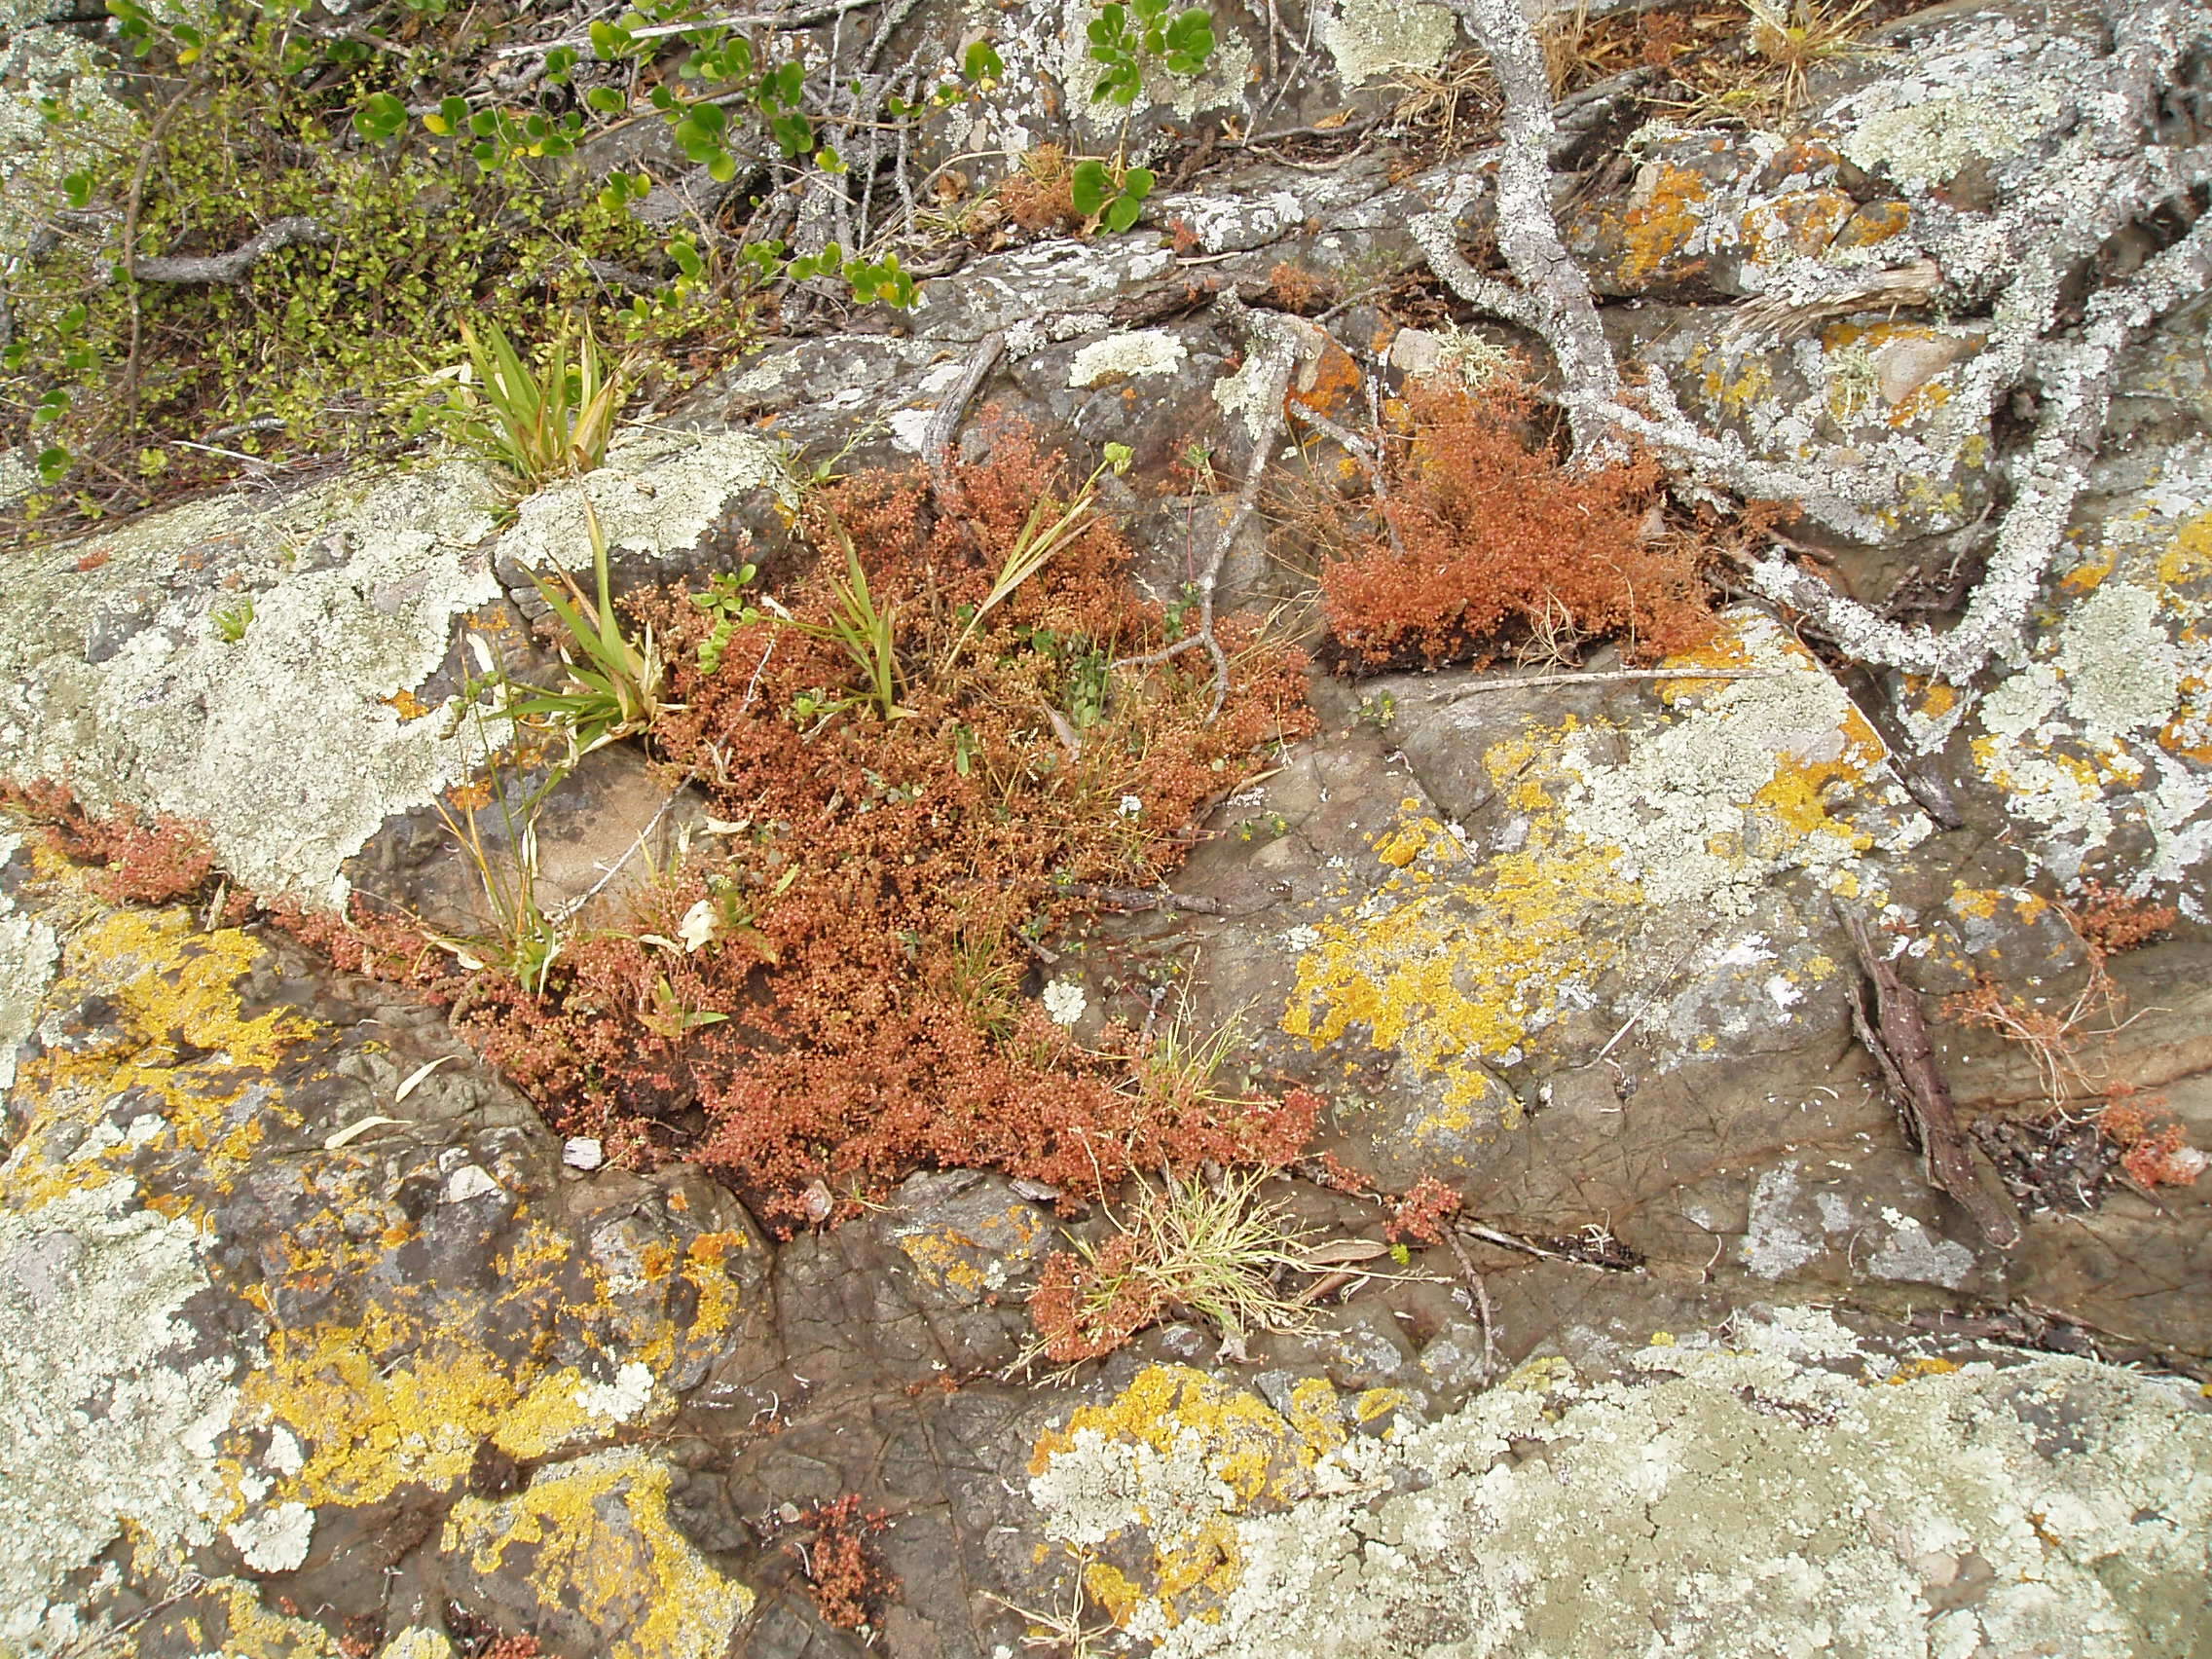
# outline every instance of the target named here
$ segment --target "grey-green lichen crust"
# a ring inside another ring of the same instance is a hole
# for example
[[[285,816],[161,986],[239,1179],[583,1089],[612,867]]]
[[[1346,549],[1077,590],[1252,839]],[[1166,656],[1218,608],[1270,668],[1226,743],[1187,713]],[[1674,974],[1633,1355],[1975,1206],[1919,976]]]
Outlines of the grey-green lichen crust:
[[[1689,1656],[1800,1653],[1953,1659],[2029,1653],[2107,1659],[2188,1652],[2202,1630],[2212,1525],[2212,1418],[2195,1389],[2072,1357],[2043,1357],[2009,1368],[1875,1359],[1824,1311],[1788,1310],[1712,1339],[1653,1340],[1618,1381],[1584,1382],[1562,1361],[1536,1361],[1446,1420],[1385,1442],[1355,1438],[1331,1456],[1341,1467],[1289,1511],[1235,1523],[1236,1580],[1216,1620],[1195,1618],[1150,1631],[1163,1656],[1268,1654],[1276,1659]],[[1031,1487],[1055,1533],[1099,1532],[1100,1516],[1053,1514],[1052,1493],[1088,1488],[1056,1465]]]
[[[229,1356],[196,1357],[184,1305],[208,1287],[194,1225],[136,1206],[134,1182],[119,1179],[89,1190],[68,1192],[30,1213],[0,1211],[0,1460],[9,1517],[0,1530],[0,1652],[51,1638],[61,1651],[77,1623],[63,1602],[63,1576],[90,1564],[128,1527],[157,1556],[209,1543],[218,1519],[237,1506],[222,1482],[215,1447],[231,1420],[237,1397]]]
[[[228,872],[255,889],[338,902],[347,891],[342,866],[387,820],[464,777],[481,746],[473,723],[435,713],[411,719],[404,700],[448,659],[455,616],[499,597],[481,544],[492,531],[496,492],[481,467],[454,461],[367,483],[348,479],[273,503],[237,492],[145,517],[118,532],[17,559],[12,603],[0,616],[0,744],[11,777],[62,777],[92,805],[166,811],[205,825]]]

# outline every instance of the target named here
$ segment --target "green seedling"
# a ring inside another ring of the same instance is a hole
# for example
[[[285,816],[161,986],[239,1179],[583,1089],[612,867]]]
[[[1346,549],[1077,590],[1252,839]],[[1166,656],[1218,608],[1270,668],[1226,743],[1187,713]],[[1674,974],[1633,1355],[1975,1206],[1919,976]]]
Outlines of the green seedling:
[[[1126,444],[1111,443],[1104,446],[1102,461],[1068,503],[1048,522],[1048,516],[1058,503],[1048,497],[1039,499],[1019,533],[990,592],[978,606],[940,664],[940,673],[949,668],[986,615],[1011,597],[1084,531],[1095,511],[1097,483],[1110,470],[1118,476],[1127,471],[1134,454]]]
[[[602,464],[625,391],[624,375],[608,361],[588,324],[581,329],[574,362],[570,359],[570,334],[566,331],[554,341],[538,368],[531,369],[499,325],[487,321],[480,329],[463,324],[467,375],[448,390],[454,431],[463,444],[512,472],[525,485],[533,489],[554,478],[592,470]]]
[[[564,733],[570,746],[569,766],[599,747],[648,729],[661,713],[674,708],[660,701],[666,671],[649,629],[635,643],[622,633],[611,603],[608,545],[593,504],[585,498],[584,510],[593,551],[597,603],[585,597],[565,570],[554,580],[533,571],[534,582],[570,636],[562,653],[568,665],[568,682],[557,688],[511,684],[504,714],[513,720]]]
[[[826,624],[802,622],[771,599],[767,601],[773,620],[808,637],[836,643],[858,669],[865,683],[856,701],[869,706],[886,721],[911,718],[914,712],[899,705],[893,609],[876,604],[857,550],[842,525],[830,515],[831,531],[845,554],[847,576],[834,584],[836,603]],[[839,710],[826,700],[806,712],[832,715]]]
[[[242,641],[254,617],[254,602],[249,595],[218,609],[212,613],[212,621],[217,638],[228,645]]]

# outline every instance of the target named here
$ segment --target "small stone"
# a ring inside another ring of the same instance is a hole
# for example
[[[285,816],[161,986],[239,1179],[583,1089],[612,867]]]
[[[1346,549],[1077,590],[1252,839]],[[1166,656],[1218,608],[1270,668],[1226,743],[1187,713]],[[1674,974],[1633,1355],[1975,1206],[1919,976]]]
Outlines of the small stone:
[[[564,1165],[587,1172],[598,1168],[605,1162],[605,1152],[599,1139],[588,1137],[573,1137],[565,1141],[562,1155]]]
[[[449,1174],[443,1193],[443,1201],[450,1204],[463,1202],[485,1196],[503,1192],[498,1184],[481,1167],[472,1163],[459,1166]]]

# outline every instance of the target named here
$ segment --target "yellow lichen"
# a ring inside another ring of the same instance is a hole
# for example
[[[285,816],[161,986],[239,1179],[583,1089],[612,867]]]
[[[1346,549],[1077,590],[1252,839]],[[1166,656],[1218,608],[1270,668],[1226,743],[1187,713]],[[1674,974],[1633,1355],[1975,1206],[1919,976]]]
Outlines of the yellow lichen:
[[[14,1091],[18,1110],[29,1123],[23,1140],[34,1150],[61,1128],[92,1147],[65,1160],[18,1158],[0,1194],[13,1208],[33,1209],[63,1193],[113,1179],[121,1165],[147,1148],[190,1153],[203,1181],[217,1192],[228,1190],[261,1143],[272,1121],[294,1128],[301,1123],[275,1083],[275,1073],[321,1034],[316,1024],[287,1009],[247,1016],[238,986],[261,956],[261,947],[240,929],[202,932],[195,917],[182,909],[110,910],[66,940],[60,969],[43,1006],[62,1012],[104,998],[113,1036],[49,1049],[23,1063]],[[156,1107],[158,1120],[140,1117],[128,1138],[103,1133],[107,1109],[123,1098]],[[190,1213],[183,1198],[166,1194],[175,1213]]]
[[[713,1659],[726,1651],[737,1625],[751,1613],[755,1599],[750,1589],[719,1572],[677,1529],[669,1514],[669,1467],[633,1449],[595,1454],[540,1474],[520,1493],[495,1501],[464,1495],[448,1515],[442,1549],[462,1554],[477,1573],[498,1572],[511,1553],[528,1556],[525,1577],[547,1609],[564,1609],[599,1631],[623,1633],[601,1649],[612,1659]]]
[[[1693,242],[1703,224],[1703,210],[1712,194],[1707,180],[1696,171],[1662,161],[1646,168],[1637,186],[1633,203],[1619,220],[1622,248],[1617,276],[1624,283],[1640,283],[1669,266],[1668,275],[1687,275],[1700,263],[1677,258]]]
[[[1900,1385],[1929,1377],[1952,1374],[1962,1369],[1959,1362],[1942,1358],[1930,1357],[1913,1359],[1902,1364],[1881,1382],[1889,1385]]]
[[[1403,823],[1383,841],[1393,858],[1410,852],[1451,876],[1386,903],[1370,899],[1319,927],[1317,943],[1302,955],[1281,1028],[1319,1049],[1341,1040],[1355,1025],[1364,1027],[1371,1048],[1393,1052],[1441,1082],[1444,1107],[1504,1110],[1511,1102],[1476,1061],[1504,1059],[1554,1014],[1560,985],[1568,978],[1594,976],[1611,961],[1618,947],[1592,936],[1584,924],[1596,906],[1634,903],[1636,889],[1613,874],[1614,854],[1577,841],[1541,819],[1524,848],[1468,869],[1468,856],[1445,827],[1423,817]],[[1493,775],[1511,766],[1511,755],[1489,757]]]
[[[1143,1530],[1152,1552],[1141,1578],[1093,1565],[1085,1575],[1088,1592],[1122,1626],[1148,1608],[1171,1626],[1189,1617],[1207,1617],[1235,1586],[1241,1563],[1234,1521],[1238,1515],[1283,1508],[1311,1493],[1314,1464],[1345,1442],[1344,1407],[1326,1380],[1309,1379],[1294,1387],[1287,1418],[1254,1395],[1187,1366],[1148,1366],[1116,1397],[1101,1405],[1078,1407],[1063,1426],[1046,1431],[1033,1445],[1029,1472],[1044,1477],[1064,1457],[1087,1462],[1134,1455],[1150,1472],[1131,1482],[1124,1529]]]

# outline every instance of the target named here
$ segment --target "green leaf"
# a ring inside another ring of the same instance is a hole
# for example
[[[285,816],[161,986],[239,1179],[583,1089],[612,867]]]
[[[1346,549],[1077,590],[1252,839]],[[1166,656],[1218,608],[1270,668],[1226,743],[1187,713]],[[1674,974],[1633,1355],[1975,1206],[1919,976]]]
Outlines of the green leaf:
[[[963,60],[963,78],[972,83],[987,87],[1005,78],[1005,67],[999,54],[986,38],[975,42],[968,48]]]
[[[389,92],[380,92],[371,95],[353,115],[352,126],[363,138],[373,142],[380,142],[391,138],[403,129],[408,119],[407,107],[399,98]]]
[[[1088,219],[1098,215],[1114,192],[1114,185],[1105,164],[1097,160],[1087,160],[1078,164],[1071,176],[1071,196],[1076,211]]]
[[[847,172],[847,166],[838,152],[831,146],[825,144],[816,151],[814,158],[815,165],[823,171],[833,176]]]
[[[92,194],[93,180],[90,170],[78,169],[65,175],[62,182],[67,201],[72,207],[83,208],[89,204]]]
[[[685,277],[697,279],[704,272],[704,264],[696,247],[688,238],[680,237],[669,242],[665,250]]]
[[[620,115],[626,106],[626,100],[618,90],[608,87],[597,87],[586,92],[585,100],[588,107],[600,113],[610,115]]]
[[[1141,212],[1141,198],[1124,195],[1117,197],[1108,206],[1103,216],[1103,222],[1106,229],[1117,234],[1126,232],[1135,223]]]
[[[706,162],[710,177],[717,183],[727,183],[735,178],[738,168],[737,160],[727,148],[718,146]]]
[[[64,447],[55,446],[42,451],[37,460],[37,468],[42,482],[51,485],[59,483],[69,470],[72,462],[71,453]]]
[[[786,159],[795,160],[814,148],[814,134],[811,123],[804,115],[792,114],[775,116],[769,123],[770,131]]]

